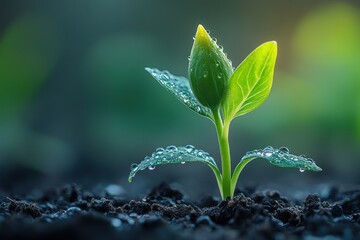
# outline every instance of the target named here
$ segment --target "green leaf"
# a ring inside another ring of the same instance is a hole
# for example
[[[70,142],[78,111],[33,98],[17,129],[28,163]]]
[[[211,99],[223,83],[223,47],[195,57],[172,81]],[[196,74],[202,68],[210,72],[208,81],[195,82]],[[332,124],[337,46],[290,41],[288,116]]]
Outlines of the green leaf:
[[[208,153],[201,150],[195,149],[195,147],[191,145],[184,146],[186,147],[181,147],[169,146],[165,148],[158,148],[150,157],[148,156],[140,163],[138,165],[134,164],[132,165],[128,180],[131,182],[133,178],[138,171],[143,170],[147,168],[152,169],[158,165],[174,163],[198,162],[202,162],[208,164],[212,168],[214,172],[220,173],[216,164],[214,160]]]
[[[277,52],[277,46],[276,42],[272,41],[263,44],[254,50],[238,67],[230,78],[228,88],[223,101],[222,108],[225,118],[225,119],[230,120],[236,117],[247,113],[253,110],[262,104],[269,94],[271,89]]]
[[[202,25],[199,25],[195,37],[189,60],[189,76],[191,88],[195,96],[202,105],[210,108],[216,112],[223,99],[229,79],[233,72],[232,66],[226,55],[223,51],[210,36]]]
[[[284,147],[277,149],[270,146],[263,149],[251,151],[246,153],[243,157],[241,161],[245,161],[246,159],[253,158],[262,158],[268,160],[272,164],[279,167],[296,168],[312,171],[322,171],[322,169],[316,165],[316,163],[310,158],[308,158],[303,155],[297,156],[289,153],[288,149]]]
[[[288,149],[284,147],[277,149],[270,146],[265,148],[248,152],[243,156],[241,160],[235,168],[231,182],[232,182],[232,188],[235,188],[236,183],[239,176],[242,170],[248,163],[257,158],[261,158],[267,160],[272,164],[279,167],[294,168],[298,168],[302,172],[306,170],[313,171],[322,171],[322,169],[318,166],[316,164],[311,158],[308,158],[303,155],[297,156],[289,153]]]
[[[161,85],[175,96],[179,100],[188,107],[195,112],[201,115],[212,119],[212,114],[209,108],[202,106],[195,97],[190,87],[189,81],[187,78],[173,75],[167,71],[161,71],[155,68],[145,68],[145,70],[149,72]]]

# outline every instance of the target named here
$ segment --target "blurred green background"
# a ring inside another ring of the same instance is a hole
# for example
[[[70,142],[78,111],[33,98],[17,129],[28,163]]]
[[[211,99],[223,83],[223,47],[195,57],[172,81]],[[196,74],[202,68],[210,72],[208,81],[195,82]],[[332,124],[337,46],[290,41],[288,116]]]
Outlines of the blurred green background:
[[[224,48],[235,67],[255,48],[265,41],[277,40],[279,49],[273,89],[267,101],[258,109],[233,121],[230,132],[233,164],[237,162],[246,151],[271,145],[277,147],[286,146],[296,154],[305,154],[314,158],[323,169],[322,173],[300,173],[295,169],[287,170],[274,168],[264,161],[258,161],[251,164],[240,178],[240,185],[253,183],[274,187],[295,186],[301,190],[312,184],[336,183],[345,184],[360,184],[360,1],[287,1],[283,0],[237,1],[101,0],[25,1],[13,0],[0,2],[0,174],[3,187],[19,184],[29,171],[46,178],[48,182],[65,181],[77,181],[85,183],[100,181],[121,183],[128,192],[138,192],[161,181],[180,182],[189,194],[217,194],[215,179],[208,168],[200,164],[189,164],[158,167],[155,171],[140,172],[131,185],[126,181],[131,163],[140,161],[159,146],[192,144],[219,159],[215,130],[211,122],[191,112],[166,91],[143,69],[147,66],[166,69],[177,75],[186,75],[189,54],[197,25],[202,23]]]

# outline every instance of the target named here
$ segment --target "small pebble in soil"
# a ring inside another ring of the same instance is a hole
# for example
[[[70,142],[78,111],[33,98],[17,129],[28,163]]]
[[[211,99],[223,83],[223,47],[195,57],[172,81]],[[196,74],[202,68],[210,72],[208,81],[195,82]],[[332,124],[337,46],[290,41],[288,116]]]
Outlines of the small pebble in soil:
[[[125,192],[124,188],[123,188],[119,185],[113,184],[111,184],[105,187],[106,194],[107,194],[111,196],[120,196],[124,194]]]

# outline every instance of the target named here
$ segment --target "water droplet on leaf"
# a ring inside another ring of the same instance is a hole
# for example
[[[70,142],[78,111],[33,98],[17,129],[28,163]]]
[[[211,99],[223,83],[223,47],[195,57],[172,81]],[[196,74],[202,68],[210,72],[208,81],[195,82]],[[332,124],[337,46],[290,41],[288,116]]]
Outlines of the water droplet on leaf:
[[[298,170],[302,173],[305,172],[305,169],[301,168]]]
[[[136,169],[138,165],[134,163],[132,165],[131,163],[130,169],[132,170]]]
[[[169,151],[170,151],[170,152],[178,150],[177,149],[177,147],[172,145],[170,146],[169,146],[165,149]]]
[[[313,159],[309,158],[307,158],[307,161],[314,163],[315,161]]]
[[[155,166],[149,166],[148,169],[150,170],[154,170],[155,168]]]
[[[279,150],[285,153],[289,153],[289,149],[286,147],[280,147]]]
[[[263,154],[267,157],[271,157],[272,155],[272,153],[270,152],[266,152]]]
[[[188,153],[190,153],[196,148],[192,145],[186,145],[185,148]]]
[[[163,153],[164,149],[165,148],[157,148],[156,151],[156,153],[160,154]]]

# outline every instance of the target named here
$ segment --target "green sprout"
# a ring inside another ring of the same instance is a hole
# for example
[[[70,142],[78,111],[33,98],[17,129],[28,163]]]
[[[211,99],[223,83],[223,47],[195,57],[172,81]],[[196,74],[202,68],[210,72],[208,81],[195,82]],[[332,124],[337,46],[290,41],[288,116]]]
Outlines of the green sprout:
[[[215,161],[209,154],[190,145],[182,147],[169,146],[165,148],[158,148],[151,156],[147,156],[140,164],[132,164],[129,179],[130,183],[137,172],[147,168],[152,170],[158,165],[171,163],[202,162],[207,164],[214,172],[222,199],[233,198],[235,189],[239,176],[243,169],[248,163],[257,158],[268,160],[272,164],[279,167],[299,168],[301,172],[306,170],[315,171],[322,171],[313,160],[302,155],[298,156],[289,153],[288,149],[284,147],[277,149],[269,146],[262,149],[247,152],[242,158],[232,172],[228,135],[231,121],[235,118],[250,112],[262,104],[268,96],[271,90],[277,53],[277,45],[275,41],[266,42],[257,48],[234,70],[231,62],[223,51],[210,36],[203,26],[199,24],[196,34],[189,61],[189,79],[173,75],[167,71],[161,71],[157,69],[145,68],[149,73],[164,87],[190,109],[212,121],[216,128],[221,157],[221,172]]]

